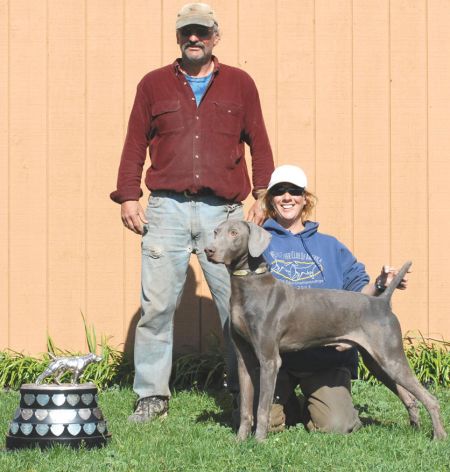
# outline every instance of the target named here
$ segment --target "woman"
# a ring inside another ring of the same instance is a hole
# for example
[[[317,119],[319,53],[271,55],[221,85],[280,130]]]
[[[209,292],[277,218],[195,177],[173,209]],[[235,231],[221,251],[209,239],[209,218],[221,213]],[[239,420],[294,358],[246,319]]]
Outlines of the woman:
[[[319,223],[307,220],[318,199],[307,190],[307,177],[301,168],[290,165],[283,165],[274,170],[263,200],[267,218],[264,228],[272,234],[271,242],[264,255],[273,276],[297,288],[323,288],[356,291],[375,296],[381,293],[397,272],[394,268],[384,266],[375,283],[371,284],[364,267],[343,244],[333,237],[318,232]],[[357,412],[353,406],[351,395],[351,378],[356,378],[358,361],[357,350],[353,348],[320,347],[281,354],[282,364],[278,375],[275,395],[277,403],[283,406],[287,424],[294,424],[301,420],[310,431],[317,430],[331,432],[347,433],[357,430],[361,425]],[[285,417],[279,405],[273,405],[271,415],[272,430],[278,430]],[[304,407],[302,412],[293,389],[299,385],[305,398]],[[407,282],[405,278],[398,287],[405,289]]]

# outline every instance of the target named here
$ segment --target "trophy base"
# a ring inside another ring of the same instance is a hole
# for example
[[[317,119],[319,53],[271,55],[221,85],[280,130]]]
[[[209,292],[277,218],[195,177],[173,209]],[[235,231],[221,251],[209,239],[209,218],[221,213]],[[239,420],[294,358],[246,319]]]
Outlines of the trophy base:
[[[45,448],[58,444],[64,444],[74,448],[78,448],[83,446],[87,448],[102,447],[106,445],[111,436],[107,429],[107,423],[98,405],[97,398],[97,387],[91,383],[84,384],[44,384],[23,384],[20,390],[21,397],[19,406],[16,410],[6,438],[6,449],[16,449],[36,447]]]
[[[77,449],[81,447],[88,449],[102,447],[106,446],[111,436],[112,435],[109,433],[100,438],[83,438],[79,439],[65,438],[46,438],[42,439],[30,438],[17,438],[13,436],[6,436],[6,449],[13,450],[39,447],[40,449],[44,449],[55,446],[57,444],[63,445]]]

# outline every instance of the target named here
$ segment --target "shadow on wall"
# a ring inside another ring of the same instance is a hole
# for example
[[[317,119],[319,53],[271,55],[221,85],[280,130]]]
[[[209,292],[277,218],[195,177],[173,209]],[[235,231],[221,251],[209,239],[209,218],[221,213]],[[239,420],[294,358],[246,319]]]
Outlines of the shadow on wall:
[[[214,303],[211,299],[196,295],[196,280],[194,272],[189,265],[186,282],[179,306],[175,313],[174,324],[174,357],[180,354],[207,352],[212,344],[219,340],[222,345],[223,340],[218,312]],[[134,314],[129,325],[124,345],[124,350],[129,359],[133,359],[135,331],[137,323],[140,318],[140,308],[138,308]]]

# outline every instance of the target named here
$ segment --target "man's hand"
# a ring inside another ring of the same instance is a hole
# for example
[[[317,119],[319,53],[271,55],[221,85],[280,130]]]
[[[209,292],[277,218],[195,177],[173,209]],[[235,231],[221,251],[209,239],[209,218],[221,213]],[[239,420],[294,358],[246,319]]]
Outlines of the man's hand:
[[[138,234],[143,234],[143,224],[147,224],[148,222],[145,216],[145,214],[139,202],[137,201],[126,201],[121,204],[121,218],[123,223],[125,227],[134,232]]]
[[[265,215],[263,210],[262,207],[262,203],[261,199],[257,199],[249,211],[246,220],[254,223],[260,226],[264,223],[265,219]]]

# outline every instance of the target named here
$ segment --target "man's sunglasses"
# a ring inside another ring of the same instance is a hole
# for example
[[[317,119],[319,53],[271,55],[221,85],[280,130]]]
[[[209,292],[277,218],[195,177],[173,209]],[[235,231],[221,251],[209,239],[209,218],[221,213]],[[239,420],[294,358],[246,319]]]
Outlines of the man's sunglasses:
[[[212,29],[204,26],[197,25],[191,26],[192,25],[183,27],[179,30],[181,35],[188,38],[193,35],[198,37],[199,39],[203,39],[208,38],[212,35],[213,31]]]
[[[305,189],[297,186],[289,186],[279,185],[281,186],[276,186],[269,190],[270,194],[273,196],[280,196],[286,194],[284,193],[288,193],[293,196],[302,196],[304,193]]]

